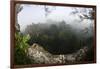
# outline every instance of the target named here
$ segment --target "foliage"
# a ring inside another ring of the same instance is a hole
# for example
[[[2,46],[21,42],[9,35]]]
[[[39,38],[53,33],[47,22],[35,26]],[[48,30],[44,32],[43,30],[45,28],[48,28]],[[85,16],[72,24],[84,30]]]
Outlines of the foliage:
[[[15,48],[14,52],[15,50],[14,54],[15,52],[14,56],[15,54],[14,58],[15,64],[19,64],[17,65],[24,64],[30,64],[31,62],[31,61],[27,56],[27,50],[29,46],[27,43],[27,42],[30,38],[30,36],[28,35],[23,35],[18,32],[16,32],[15,35],[15,39],[16,41],[15,46],[14,50]]]
[[[37,43],[41,45],[42,46],[51,53],[56,54],[64,54],[64,53],[66,54],[74,52],[79,49],[81,48],[79,40],[78,40],[76,35],[74,31],[70,26],[70,25],[65,23],[65,21],[60,21],[62,22],[56,22],[52,24],[53,23],[48,24],[50,23],[41,24],[43,23],[35,24],[34,23],[32,24],[27,26],[27,28],[25,30],[24,34],[30,34],[31,38],[28,43],[31,45],[34,43]]]

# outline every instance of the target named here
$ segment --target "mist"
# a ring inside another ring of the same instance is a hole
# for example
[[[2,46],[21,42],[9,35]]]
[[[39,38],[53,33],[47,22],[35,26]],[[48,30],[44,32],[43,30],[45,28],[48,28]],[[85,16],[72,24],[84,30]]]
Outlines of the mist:
[[[27,5],[22,4],[23,8],[23,9],[18,15],[18,23],[20,24],[21,30],[22,31],[24,31],[27,26],[28,25],[34,23],[36,24],[41,23],[52,23],[64,21],[67,23],[65,24],[70,24],[75,30],[76,28],[76,32],[78,30],[82,30],[89,27],[91,25],[93,25],[94,21],[93,19],[85,19],[83,15],[84,14],[89,16],[89,11],[94,10],[91,8],[85,8],[81,7],[83,8],[75,7],[65,7],[61,6],[63,7],[59,6],[48,6],[48,5],[46,6],[48,10],[46,12],[45,10],[45,6],[43,5],[31,5],[25,4]],[[75,13],[77,14],[72,14]],[[83,20],[82,18],[83,16]]]

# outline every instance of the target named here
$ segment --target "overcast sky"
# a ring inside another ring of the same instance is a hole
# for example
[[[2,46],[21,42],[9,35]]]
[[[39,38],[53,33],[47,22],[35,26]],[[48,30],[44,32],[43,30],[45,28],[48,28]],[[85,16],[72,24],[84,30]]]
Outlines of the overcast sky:
[[[51,11],[46,18],[46,15],[45,17],[46,11],[45,13],[44,5],[24,5],[23,3],[23,9],[18,15],[18,23],[19,23],[21,27],[21,31],[22,30],[28,25],[32,23],[41,23],[39,22],[44,23],[49,19],[55,21],[62,21],[62,20],[67,21],[65,22],[70,24],[73,23],[75,24],[76,23],[77,24],[80,20],[79,16],[77,15],[71,15],[72,10],[73,12],[73,7],[69,7],[57,6],[49,6],[49,10]],[[91,21],[89,21],[85,20],[85,22],[89,24]],[[78,10],[81,10],[85,8],[83,8],[78,8]],[[88,12],[88,9],[92,9],[91,8],[87,8],[87,10]],[[84,23],[83,21],[83,25],[87,25]]]

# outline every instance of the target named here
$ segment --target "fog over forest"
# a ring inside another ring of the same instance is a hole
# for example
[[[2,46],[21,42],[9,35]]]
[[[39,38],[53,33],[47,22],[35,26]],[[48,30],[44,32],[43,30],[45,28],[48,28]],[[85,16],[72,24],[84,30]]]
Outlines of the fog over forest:
[[[85,39],[85,40],[89,37],[93,36],[93,27],[94,21],[93,17],[91,13],[93,12],[93,9],[92,8],[76,7],[69,7],[59,6],[41,5],[29,5],[25,4],[27,5],[22,4],[23,8],[23,9],[18,15],[18,24],[19,22],[21,32],[25,34],[30,34],[32,37],[34,34],[37,35],[34,33],[38,33],[38,35],[41,34],[43,34],[44,30],[46,32],[45,30],[49,31],[50,34],[51,33],[56,31],[57,34],[57,29],[61,30],[63,28],[60,27],[65,27],[65,29],[65,30],[62,30],[62,31],[69,32],[70,34],[70,30],[74,33],[74,36],[75,34],[77,38],[81,38],[79,40]],[[52,30],[52,26],[53,24],[55,28],[53,29]],[[68,31],[69,30],[65,31],[67,29],[71,29]],[[48,36],[50,35],[46,33]],[[68,39],[67,35],[66,33],[66,36]],[[50,30],[46,30],[49,29],[50,29]],[[58,34],[60,33],[59,31]],[[55,35],[54,33],[53,36]],[[34,43],[33,41],[32,43]],[[50,31],[51,30],[51,32]]]
[[[54,59],[54,57],[49,58],[49,57],[52,53],[53,56],[58,55],[62,55],[62,59],[64,56],[66,60],[64,60],[66,64],[68,60],[70,62],[70,59],[66,57],[70,57],[69,54],[72,55],[72,58],[74,57],[76,59],[73,61],[77,62],[78,61],[80,62],[81,60],[92,61],[94,60],[94,49],[93,45],[94,39],[94,13],[95,13],[93,8],[81,7],[73,7],[61,6],[43,5],[36,5],[20,4],[18,9],[19,9],[20,12],[17,13],[16,23],[18,22],[17,26],[18,25],[20,29],[18,29],[18,31],[16,34],[16,39],[18,40],[16,44],[17,45],[22,53],[21,56],[23,53],[25,45],[27,48],[25,49],[33,49],[31,50],[33,51],[29,50],[28,53],[35,52],[39,52],[38,54],[33,54],[29,55],[34,57],[31,58],[34,60],[33,63],[36,59],[36,63],[39,63],[38,60],[35,55],[39,55],[40,52],[45,55],[49,60],[50,62],[51,60],[51,58]],[[16,59],[20,60],[19,55],[17,55]],[[60,56],[57,58],[63,62],[60,58]],[[23,47],[21,50],[20,47],[20,46],[24,46]],[[18,54],[20,53],[19,52],[16,47],[16,51],[18,51]],[[39,60],[42,61],[42,60],[39,56]],[[39,51],[39,49],[41,50],[43,51]],[[17,62],[20,63],[20,61]],[[23,61],[22,61],[23,63],[25,62]],[[21,58],[22,59],[23,55]],[[45,62],[44,60],[43,63]],[[71,62],[72,60],[71,58]],[[26,54],[25,55],[26,57]]]

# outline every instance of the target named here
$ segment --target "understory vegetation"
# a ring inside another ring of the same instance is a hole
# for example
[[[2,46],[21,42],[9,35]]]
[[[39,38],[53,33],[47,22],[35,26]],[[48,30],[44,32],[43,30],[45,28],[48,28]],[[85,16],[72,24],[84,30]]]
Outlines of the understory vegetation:
[[[27,56],[27,50],[29,46],[27,42],[30,38],[29,35],[22,35],[18,32],[16,32],[15,35],[15,39],[16,41],[15,46],[14,50],[15,48],[14,52],[15,50],[14,55],[14,60],[16,65],[24,64],[28,64],[32,63],[31,59]]]

